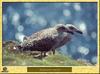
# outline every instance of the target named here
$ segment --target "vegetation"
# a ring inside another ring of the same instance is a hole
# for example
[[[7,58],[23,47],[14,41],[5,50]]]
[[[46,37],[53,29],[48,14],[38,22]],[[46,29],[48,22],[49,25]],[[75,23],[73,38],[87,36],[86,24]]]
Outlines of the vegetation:
[[[55,55],[51,54],[50,55],[50,51],[47,56],[46,56],[41,59],[39,57],[39,53],[35,54],[37,53],[33,53],[26,51],[28,52],[21,52],[13,50],[12,46],[16,45],[13,43],[15,42],[9,41],[11,42],[2,42],[4,43],[3,46],[3,65],[6,66],[4,65],[9,66],[82,66],[87,65],[87,63],[83,63],[85,62],[75,60],[70,57],[64,55],[59,53],[58,51],[57,53],[57,50]],[[34,51],[32,52],[37,52],[35,51]]]

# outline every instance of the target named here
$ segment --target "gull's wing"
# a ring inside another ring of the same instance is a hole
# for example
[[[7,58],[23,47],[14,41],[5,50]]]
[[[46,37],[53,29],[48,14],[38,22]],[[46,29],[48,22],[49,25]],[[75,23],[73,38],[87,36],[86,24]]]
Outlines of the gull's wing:
[[[28,37],[26,41],[23,42],[23,47],[28,47],[32,49],[37,50],[49,51],[57,42],[55,39],[58,34],[57,34],[56,30],[51,29],[47,29],[45,30],[40,31],[36,33],[35,33],[29,37]]]

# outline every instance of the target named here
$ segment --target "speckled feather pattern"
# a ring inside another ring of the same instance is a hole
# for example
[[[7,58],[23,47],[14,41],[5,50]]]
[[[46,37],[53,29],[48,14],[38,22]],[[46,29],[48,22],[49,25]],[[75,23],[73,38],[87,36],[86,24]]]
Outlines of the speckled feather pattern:
[[[22,44],[23,50],[31,50],[35,51],[33,50],[42,51],[48,51],[52,49],[52,48],[55,49],[58,47],[59,47],[65,44],[66,42],[66,41],[70,40],[70,37],[68,37],[69,35],[62,33],[58,32],[55,27],[54,28],[50,28],[42,30],[31,35],[32,36],[27,37],[26,41],[25,39],[24,42]],[[64,39],[64,43],[63,41]]]

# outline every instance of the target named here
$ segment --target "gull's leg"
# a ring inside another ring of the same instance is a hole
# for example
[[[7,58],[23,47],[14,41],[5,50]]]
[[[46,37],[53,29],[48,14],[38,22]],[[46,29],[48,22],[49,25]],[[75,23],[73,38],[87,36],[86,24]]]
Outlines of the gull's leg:
[[[53,55],[55,55],[55,49],[52,49]]]
[[[43,52],[41,50],[40,58],[42,59],[43,56],[42,55]]]
[[[43,56],[46,56],[46,53],[45,50]]]

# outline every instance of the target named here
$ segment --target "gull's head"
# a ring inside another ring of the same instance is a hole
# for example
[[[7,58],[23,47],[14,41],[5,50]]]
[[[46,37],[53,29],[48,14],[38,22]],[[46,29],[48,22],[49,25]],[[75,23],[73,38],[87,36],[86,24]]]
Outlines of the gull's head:
[[[81,34],[83,34],[81,30],[73,25],[71,24],[66,24],[66,25],[68,32],[70,32],[72,34],[76,33],[74,32]]]
[[[62,24],[58,24],[56,27],[56,29],[60,32],[66,32],[72,34],[74,34],[74,32],[81,34],[82,34],[82,31],[78,29],[78,28],[71,24],[65,24],[67,25]]]

